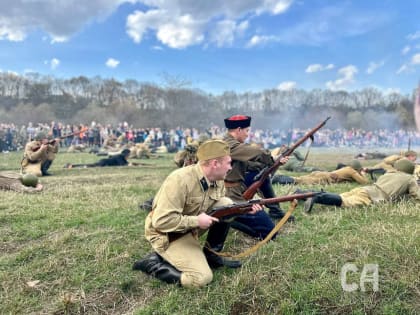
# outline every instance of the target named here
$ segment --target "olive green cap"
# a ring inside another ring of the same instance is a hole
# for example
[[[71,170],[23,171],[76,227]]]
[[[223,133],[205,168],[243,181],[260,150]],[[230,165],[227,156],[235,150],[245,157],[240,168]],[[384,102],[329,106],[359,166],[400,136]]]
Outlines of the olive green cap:
[[[361,162],[358,160],[352,160],[350,164],[351,167],[356,170],[359,171],[363,168]]]
[[[396,162],[395,161],[394,167],[399,171],[404,172],[408,174],[414,174],[415,164],[409,160],[405,159],[401,159]]]
[[[230,155],[230,149],[228,145],[225,141],[221,140],[208,140],[203,143],[198,147],[197,154],[196,154],[199,161],[214,159],[225,156]]]

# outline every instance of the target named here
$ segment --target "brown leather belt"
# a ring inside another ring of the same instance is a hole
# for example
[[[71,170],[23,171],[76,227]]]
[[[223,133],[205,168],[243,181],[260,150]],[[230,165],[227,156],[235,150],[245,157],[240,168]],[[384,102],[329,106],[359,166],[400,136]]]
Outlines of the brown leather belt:
[[[239,187],[241,185],[240,182],[229,182],[225,181],[224,184],[224,185],[226,188]]]

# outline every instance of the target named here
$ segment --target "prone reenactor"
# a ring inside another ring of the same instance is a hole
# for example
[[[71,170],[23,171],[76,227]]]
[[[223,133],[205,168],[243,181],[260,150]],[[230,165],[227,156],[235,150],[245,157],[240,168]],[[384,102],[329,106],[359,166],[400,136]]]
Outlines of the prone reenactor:
[[[420,189],[416,181],[413,176],[415,166],[413,162],[407,159],[399,159],[394,165],[394,169],[389,171],[378,179],[378,181],[373,185],[355,188],[347,192],[337,194],[325,192],[321,192],[312,198],[308,198],[304,206],[305,212],[311,212],[314,204],[318,204],[341,207],[367,206],[373,203],[386,202],[395,202],[405,196],[411,197],[419,202],[420,198]]]
[[[364,170],[361,163],[357,160],[353,160],[349,165],[330,172],[324,171],[314,171],[307,175],[296,177],[282,176],[281,180],[275,176],[271,179],[273,184],[285,184],[285,177],[287,180],[287,184],[301,184],[308,185],[321,184],[321,185],[338,183],[345,182],[356,182],[360,184],[367,184],[369,181],[365,174]]]
[[[395,170],[394,166],[396,162],[400,160],[401,159],[406,159],[410,161],[415,162],[417,158],[417,154],[415,151],[409,150],[402,154],[398,155],[399,154],[391,155],[385,158],[379,163],[373,166],[372,168],[375,169],[383,168],[385,171],[394,170]]]

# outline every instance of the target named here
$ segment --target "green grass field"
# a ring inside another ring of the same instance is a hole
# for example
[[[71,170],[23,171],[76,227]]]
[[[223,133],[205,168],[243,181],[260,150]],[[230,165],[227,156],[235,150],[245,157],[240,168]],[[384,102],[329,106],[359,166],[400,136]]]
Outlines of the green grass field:
[[[171,154],[164,158],[140,161],[154,166],[80,169],[62,169],[64,163],[95,162],[99,157],[86,153],[74,154],[60,153],[50,169],[54,176],[40,178],[46,189],[40,194],[23,194],[0,190],[0,314],[212,314],[216,315],[263,314],[420,314],[420,205],[412,201],[371,206],[366,208],[344,209],[317,206],[310,215],[304,214],[300,204],[295,212],[297,224],[288,224],[281,229],[279,237],[243,261],[243,267],[238,270],[219,269],[215,271],[214,281],[203,289],[188,289],[166,284],[131,269],[133,262],[151,251],[144,237],[144,221],[146,213],[138,209],[139,203],[153,196],[168,173],[175,168]],[[314,150],[307,163],[332,169],[339,161],[348,162],[355,153],[350,150]],[[226,251],[238,253],[254,244],[254,240],[232,229],[226,245]],[[376,264],[378,268],[378,291],[374,292],[372,283],[366,283],[365,291],[360,290],[359,281],[365,264]],[[18,170],[22,153],[0,154],[0,170]],[[347,273],[347,283],[357,283],[358,289],[352,292],[343,291],[340,274],[345,263],[353,263],[359,271]],[[355,184],[341,184],[324,188],[329,191],[338,193],[354,188]],[[289,193],[290,187],[276,186],[277,195]]]

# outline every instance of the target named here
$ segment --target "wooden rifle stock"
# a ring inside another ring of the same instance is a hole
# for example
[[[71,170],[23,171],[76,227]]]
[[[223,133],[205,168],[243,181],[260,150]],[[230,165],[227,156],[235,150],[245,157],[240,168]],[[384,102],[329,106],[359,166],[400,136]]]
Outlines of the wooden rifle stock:
[[[232,217],[250,212],[254,204],[258,204],[263,205],[275,203],[285,202],[294,200],[305,199],[313,197],[319,193],[315,192],[309,192],[307,193],[302,193],[264,199],[257,199],[251,200],[241,203],[231,205],[222,207],[214,208],[208,215],[221,219],[220,218]]]
[[[264,168],[256,177],[256,181],[251,185],[247,189],[242,195],[245,200],[250,200],[255,194],[259,188],[263,183],[270,175],[275,173],[281,164],[281,159],[288,156],[292,154],[297,147],[298,147],[309,138],[312,138],[315,133],[316,132],[323,127],[326,123],[331,117],[329,116],[322,122],[318,125],[312,129],[302,137],[295,143],[280,155],[274,162],[272,166]]]

